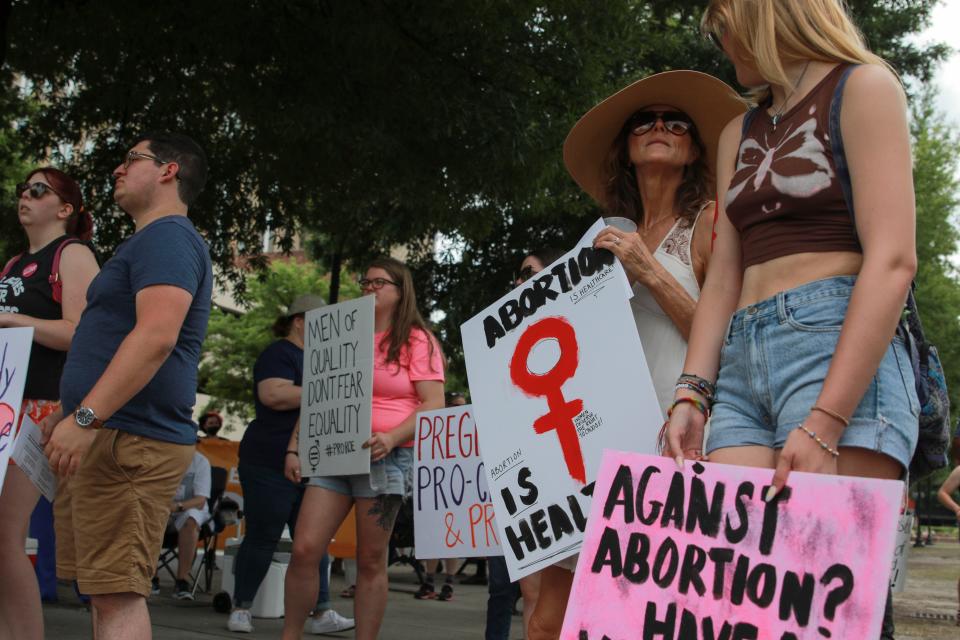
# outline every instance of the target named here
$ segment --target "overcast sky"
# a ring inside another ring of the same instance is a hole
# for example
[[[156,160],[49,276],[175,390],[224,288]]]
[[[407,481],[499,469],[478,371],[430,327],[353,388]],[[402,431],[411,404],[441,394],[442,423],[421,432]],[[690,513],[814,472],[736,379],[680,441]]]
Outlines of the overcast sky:
[[[954,49],[951,57],[941,64],[936,75],[935,82],[939,92],[938,103],[941,110],[955,125],[960,126],[960,28],[960,0],[943,0],[934,10],[930,27],[919,38],[921,42],[943,42]]]

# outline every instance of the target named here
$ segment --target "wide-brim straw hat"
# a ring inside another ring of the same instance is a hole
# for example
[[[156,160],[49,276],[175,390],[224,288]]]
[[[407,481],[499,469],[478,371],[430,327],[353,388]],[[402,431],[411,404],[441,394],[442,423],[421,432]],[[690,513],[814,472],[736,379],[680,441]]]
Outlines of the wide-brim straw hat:
[[[712,175],[716,172],[717,150],[720,134],[727,123],[747,109],[746,104],[729,85],[711,75],[691,70],[678,70],[655,74],[637,81],[609,97],[586,113],[572,128],[563,145],[563,160],[568,171],[581,188],[602,205],[606,204],[606,186],[609,176],[604,175],[606,162],[612,145],[628,118],[640,108],[651,105],[670,105],[687,114],[693,121],[706,150],[708,166]]]

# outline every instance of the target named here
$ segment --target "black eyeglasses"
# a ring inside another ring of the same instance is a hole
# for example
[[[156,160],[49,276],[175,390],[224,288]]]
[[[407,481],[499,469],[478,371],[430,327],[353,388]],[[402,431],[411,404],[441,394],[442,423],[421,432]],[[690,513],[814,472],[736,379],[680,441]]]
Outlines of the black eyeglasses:
[[[167,161],[165,161],[154,155],[130,150],[126,155],[123,162],[123,166],[125,170],[129,168],[132,163],[138,160],[143,159],[151,160],[159,164],[166,164]]]
[[[639,136],[649,132],[655,125],[658,120],[662,122],[664,127],[669,133],[679,136],[685,135],[693,126],[692,120],[684,113],[677,111],[640,111],[633,114],[627,123],[627,127],[632,135]]]
[[[28,192],[32,199],[39,199],[43,197],[48,193],[52,193],[63,199],[60,195],[54,188],[47,184],[39,182],[29,183],[24,182],[16,186],[16,195],[21,198],[24,192]]]
[[[131,164],[137,160],[144,159],[151,160],[161,165],[173,162],[171,161],[165,161],[154,155],[131,150],[126,155],[123,162],[123,166],[124,170],[128,170]],[[181,182],[179,171],[175,178],[177,182]]]
[[[382,289],[385,285],[390,284],[399,287],[399,284],[390,280],[382,278],[374,278],[372,279],[364,278],[358,281],[362,289],[367,289],[378,290]]]

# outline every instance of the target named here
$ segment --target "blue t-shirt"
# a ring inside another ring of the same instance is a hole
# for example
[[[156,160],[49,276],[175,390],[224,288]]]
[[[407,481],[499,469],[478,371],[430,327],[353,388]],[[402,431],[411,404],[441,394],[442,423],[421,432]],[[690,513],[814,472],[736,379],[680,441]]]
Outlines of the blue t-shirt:
[[[106,420],[109,427],[158,440],[181,444],[195,444],[197,425],[191,418],[196,396],[198,365],[211,307],[212,269],[208,246],[186,216],[172,215],[155,220],[125,240],[91,283],[87,292],[87,304],[76,329],[63,371],[60,390],[65,415],[74,411],[101,377],[120,345],[136,324],[136,294],[144,288],[159,285],[177,286],[189,292],[193,299],[180,331],[176,346],[147,385],[126,404]]]
[[[295,386],[302,386],[302,376],[304,351],[287,339],[281,339],[268,346],[259,356],[254,366],[254,380],[255,418],[246,429],[239,448],[239,461],[243,463],[279,469],[284,469],[284,458],[291,434],[300,412],[299,407],[288,410],[273,410],[261,402],[256,388],[261,381],[272,378],[290,380]]]

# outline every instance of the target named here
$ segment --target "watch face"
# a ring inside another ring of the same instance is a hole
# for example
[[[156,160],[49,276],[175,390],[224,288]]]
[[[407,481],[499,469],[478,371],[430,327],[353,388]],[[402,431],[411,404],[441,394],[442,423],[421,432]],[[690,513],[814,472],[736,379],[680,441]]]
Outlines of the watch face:
[[[95,421],[95,415],[92,409],[84,407],[81,407],[76,410],[75,419],[78,425],[82,427],[88,427]]]

